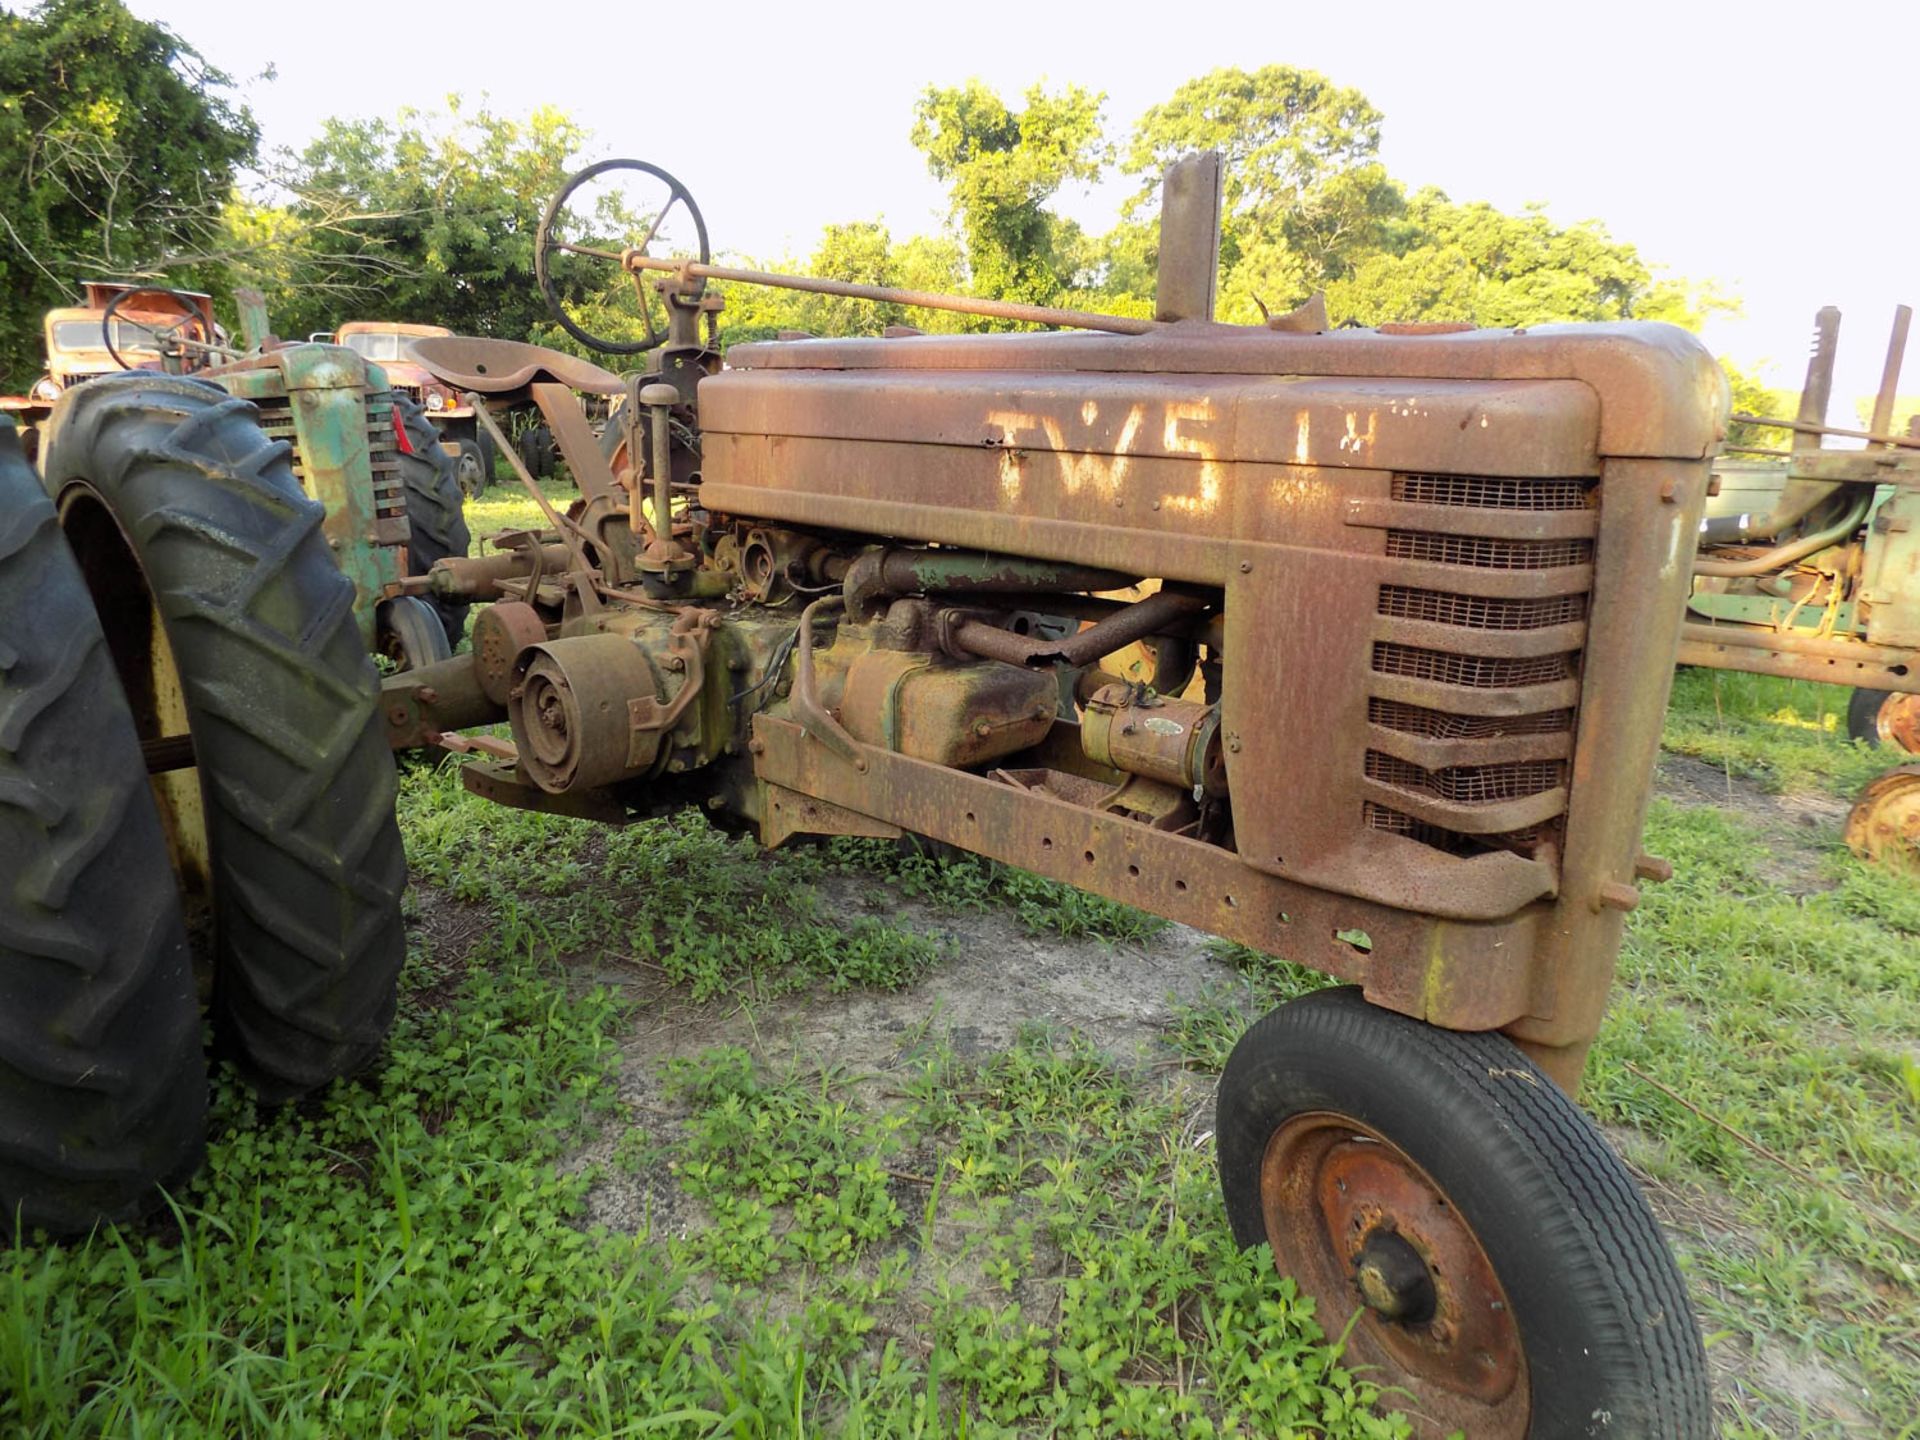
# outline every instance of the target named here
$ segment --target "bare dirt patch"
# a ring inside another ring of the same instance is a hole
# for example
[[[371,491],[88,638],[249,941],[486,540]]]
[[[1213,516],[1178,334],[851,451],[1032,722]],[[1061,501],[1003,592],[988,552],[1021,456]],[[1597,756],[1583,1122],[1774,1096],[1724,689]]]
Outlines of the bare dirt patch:
[[[1802,896],[1833,888],[1833,881],[1826,875],[1825,856],[1840,839],[1850,806],[1838,797],[1818,792],[1774,793],[1744,777],[1683,754],[1662,753],[1656,769],[1654,792],[1682,805],[1712,809],[1737,818],[1764,837],[1769,857],[1762,874],[1787,893]]]

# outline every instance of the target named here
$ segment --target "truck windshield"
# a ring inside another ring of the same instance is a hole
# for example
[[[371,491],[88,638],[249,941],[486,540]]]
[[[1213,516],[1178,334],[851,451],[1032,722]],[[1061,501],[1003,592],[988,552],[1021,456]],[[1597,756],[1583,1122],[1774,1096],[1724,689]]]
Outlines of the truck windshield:
[[[99,320],[69,320],[56,322],[53,328],[54,349],[65,352],[103,349],[104,345],[102,326]],[[123,355],[135,352],[145,355],[156,354],[152,335],[137,324],[115,318],[114,324],[114,345]],[[163,328],[167,322],[155,320],[156,328]]]
[[[360,332],[341,337],[341,343],[367,358],[376,362],[398,360],[408,358],[413,338],[390,332]]]

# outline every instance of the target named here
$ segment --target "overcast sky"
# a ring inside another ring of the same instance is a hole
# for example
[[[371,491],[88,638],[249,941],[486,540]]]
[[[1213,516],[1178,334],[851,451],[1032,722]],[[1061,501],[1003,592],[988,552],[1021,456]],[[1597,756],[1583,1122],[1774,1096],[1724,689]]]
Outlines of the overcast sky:
[[[1214,66],[1283,63],[1316,69],[1366,94],[1385,114],[1384,162],[1398,179],[1512,209],[1539,200],[1561,222],[1597,216],[1652,263],[1680,276],[1717,279],[1744,299],[1745,314],[1708,332],[1715,349],[1797,389],[1815,308],[1829,302],[1844,309],[1839,397],[1875,388],[1895,302],[1920,304],[1920,2],[1832,0],[1817,5],[1632,3],[1267,3],[1050,5],[1041,0],[943,5],[505,3],[465,0],[316,7],[245,0],[130,0],[135,11],[164,21],[240,82],[269,146],[299,146],[327,115],[387,114],[405,104],[434,107],[452,90],[512,114],[555,103],[596,132],[595,154],[647,157],[682,178],[702,205],[715,248],[768,256],[806,253],[823,223],[883,215],[898,237],[937,227],[945,199],[908,140],[913,100],[923,87],[978,77],[1010,97],[1041,79],[1105,91],[1111,134],[1122,139],[1142,110]],[[1060,207],[1093,228],[1109,224],[1124,187],[1063,195]],[[1920,390],[1919,341],[1902,390]]]

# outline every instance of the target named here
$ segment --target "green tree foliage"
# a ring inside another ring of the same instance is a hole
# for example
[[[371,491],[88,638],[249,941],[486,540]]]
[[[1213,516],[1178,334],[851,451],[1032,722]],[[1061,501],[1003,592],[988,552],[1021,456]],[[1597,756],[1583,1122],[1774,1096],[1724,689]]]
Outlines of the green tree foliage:
[[[1274,64],[1257,70],[1220,69],[1185,83],[1163,104],[1149,108],[1135,127],[1123,168],[1143,178],[1126,223],[1110,238],[1108,275],[1129,298],[1151,283],[1152,236],[1134,227],[1151,214],[1161,172],[1184,153],[1218,148],[1225,161],[1219,318],[1242,323],[1258,321],[1262,309],[1287,310],[1324,290],[1332,321],[1370,324],[1394,320],[1454,320],[1489,326],[1656,317],[1694,325],[1723,299],[1657,279],[1632,245],[1616,240],[1596,221],[1558,226],[1537,206],[1512,215],[1484,202],[1458,203],[1432,187],[1410,194],[1377,160],[1384,118],[1365,96],[1312,71]]]
[[[276,320],[287,334],[330,328],[347,319],[368,318],[442,324],[462,333],[535,339],[551,329],[533,278],[534,237],[544,205],[576,164],[587,133],[557,108],[542,107],[523,120],[465,108],[452,97],[443,113],[402,110],[395,119],[331,119],[298,158],[296,169],[301,197],[290,210],[296,223],[341,210],[367,217],[349,227],[320,227],[307,231],[304,250],[292,257],[287,285],[275,307]],[[302,283],[318,266],[356,264],[377,281],[348,314],[334,288]]]
[[[959,87],[926,89],[917,103],[911,140],[926,155],[930,173],[949,186],[954,216],[964,240],[972,290],[979,295],[1038,304],[1052,303],[1068,282],[1061,268],[1060,221],[1045,208],[1048,200],[1069,180],[1094,181],[1112,156],[1101,127],[1104,96],[1070,85],[1054,95],[1037,85],[1025,93],[1025,109],[1015,112],[978,80]]]
[[[217,284],[222,218],[236,175],[255,155],[258,133],[250,113],[229,97],[232,82],[165,26],[134,17],[118,0],[49,0],[24,14],[0,9],[0,386],[23,386],[41,368],[41,316],[47,308],[72,302],[78,279],[103,275],[162,280],[173,285]]]
[[[1151,211],[1162,172],[1184,153],[1219,149],[1224,161],[1222,263],[1228,272],[1246,268],[1237,291],[1250,299],[1259,284],[1289,304],[1351,271],[1355,258],[1382,244],[1387,228],[1403,208],[1402,193],[1377,160],[1383,116],[1358,90],[1337,86],[1317,72],[1272,64],[1255,71],[1223,68],[1185,83],[1163,104],[1149,108],[1136,125],[1123,169],[1144,179],[1130,207],[1135,214]]]

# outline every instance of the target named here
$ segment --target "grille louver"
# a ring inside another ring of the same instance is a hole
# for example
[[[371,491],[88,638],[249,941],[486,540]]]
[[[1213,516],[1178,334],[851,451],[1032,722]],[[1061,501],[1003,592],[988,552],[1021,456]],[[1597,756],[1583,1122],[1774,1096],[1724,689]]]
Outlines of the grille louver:
[[[1392,575],[1378,590],[1368,718],[1375,739],[1365,753],[1363,824],[1451,854],[1505,850],[1545,859],[1559,842],[1576,714],[1573,705],[1588,609],[1593,539],[1563,534],[1551,539],[1528,533],[1543,513],[1596,509],[1598,483],[1578,476],[1536,479],[1396,473],[1390,495],[1401,507],[1384,538],[1387,558],[1409,562],[1405,575]],[[1410,507],[1432,507],[1433,529],[1412,528]],[[1446,570],[1459,571],[1458,590],[1447,587]]]

